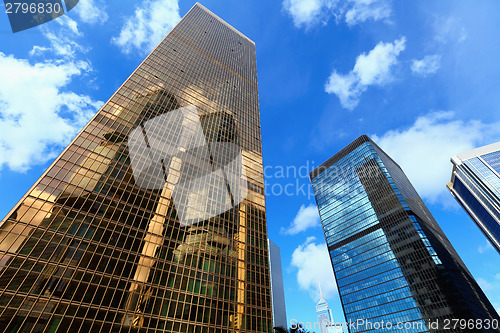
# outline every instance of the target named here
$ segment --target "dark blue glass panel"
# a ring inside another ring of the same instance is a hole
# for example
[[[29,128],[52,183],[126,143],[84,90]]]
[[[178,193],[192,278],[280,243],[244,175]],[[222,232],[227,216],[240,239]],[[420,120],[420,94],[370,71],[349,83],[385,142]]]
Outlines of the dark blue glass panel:
[[[456,192],[462,199],[467,205],[474,215],[478,217],[491,234],[495,237],[497,241],[500,241],[500,225],[496,221],[481,204],[464,185],[457,177],[454,182],[453,187]]]

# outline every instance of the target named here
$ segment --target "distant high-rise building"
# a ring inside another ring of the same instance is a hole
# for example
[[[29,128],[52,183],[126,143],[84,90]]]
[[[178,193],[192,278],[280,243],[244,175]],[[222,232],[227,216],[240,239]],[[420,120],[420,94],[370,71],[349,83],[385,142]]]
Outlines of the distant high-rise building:
[[[196,4],[132,74],[61,154],[0,224],[0,332],[194,332],[272,332],[272,322],[261,143],[256,65],[255,44],[201,5]]]
[[[453,169],[451,179],[447,186],[453,195],[489,240],[495,249],[500,253],[500,142],[496,143],[461,153],[451,159],[453,165]]]
[[[268,238],[268,246],[271,289],[271,295],[273,311],[273,327],[281,327],[286,329],[288,326],[286,314],[285,298],[284,291],[282,269],[280,251],[279,247],[270,240]]]
[[[320,333],[341,333],[343,332],[342,328],[335,323],[332,316],[331,311],[327,302],[324,298],[320,287],[320,299],[316,306],[316,311],[319,323]]]
[[[361,136],[310,173],[310,175],[346,320],[359,324],[349,327],[350,332],[378,331],[390,324],[394,330],[401,332],[499,332],[498,326],[485,326],[480,323],[500,321],[498,315],[399,166],[372,141],[366,136]],[[469,327],[448,325],[454,319],[477,323]]]

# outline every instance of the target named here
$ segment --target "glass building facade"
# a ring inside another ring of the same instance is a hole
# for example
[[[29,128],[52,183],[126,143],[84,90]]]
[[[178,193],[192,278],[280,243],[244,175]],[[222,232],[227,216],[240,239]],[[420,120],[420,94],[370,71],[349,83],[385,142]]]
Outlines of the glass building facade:
[[[366,136],[361,136],[313,171],[310,175],[346,320],[357,324],[349,327],[349,332],[377,332],[388,331],[411,332],[499,332],[500,330],[484,326],[471,328],[446,325],[454,319],[473,320],[493,323],[500,318],[476,282],[471,275],[399,166],[372,141]]]
[[[197,3],[111,97],[12,210],[0,223],[0,332],[15,332],[272,332],[270,287],[255,47],[254,43],[202,6]]]
[[[461,205],[489,240],[495,249],[500,253],[500,142],[499,142],[462,153],[452,158],[453,169],[451,179],[447,186],[450,191],[455,198]]]

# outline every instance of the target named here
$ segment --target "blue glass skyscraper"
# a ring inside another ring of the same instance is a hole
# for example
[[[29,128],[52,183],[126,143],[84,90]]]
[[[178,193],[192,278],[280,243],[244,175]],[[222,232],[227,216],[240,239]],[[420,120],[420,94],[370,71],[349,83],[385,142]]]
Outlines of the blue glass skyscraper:
[[[478,226],[498,252],[500,253],[500,142],[478,148],[459,154],[451,159],[453,166],[451,181],[447,185],[452,194]]]
[[[499,332],[498,327],[475,325],[471,328],[458,325],[450,325],[454,319],[493,323],[499,320],[498,315],[399,166],[370,139],[366,136],[361,136],[313,171],[310,175],[346,319],[357,324],[349,326],[349,332],[376,332],[380,331],[419,332]]]

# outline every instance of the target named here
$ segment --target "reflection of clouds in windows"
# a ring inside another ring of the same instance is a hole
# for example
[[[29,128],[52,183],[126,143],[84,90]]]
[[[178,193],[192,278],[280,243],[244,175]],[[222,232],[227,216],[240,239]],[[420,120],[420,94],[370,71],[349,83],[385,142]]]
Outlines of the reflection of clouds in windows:
[[[227,122],[216,114],[210,115],[211,119],[206,116],[202,118],[212,120],[201,122],[196,107],[192,105],[168,112],[149,120],[132,131],[128,140],[131,164],[136,184],[141,187],[148,189],[162,189],[166,184],[170,188],[179,219],[182,225],[194,224],[220,214],[232,208],[243,200],[247,193],[246,180],[240,147],[232,142],[223,142],[227,140],[235,141],[235,126],[227,126]],[[224,131],[216,130],[224,127]],[[170,176],[174,172],[175,177]]]

